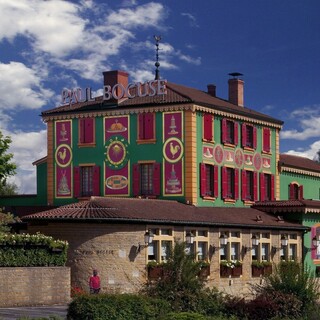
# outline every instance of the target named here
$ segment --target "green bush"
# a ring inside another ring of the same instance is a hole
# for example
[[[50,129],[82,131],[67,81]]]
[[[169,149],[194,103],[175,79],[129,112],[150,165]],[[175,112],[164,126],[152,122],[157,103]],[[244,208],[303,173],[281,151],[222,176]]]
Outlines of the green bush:
[[[67,319],[72,320],[87,320],[91,319],[100,320],[106,319],[111,320],[156,320],[160,319],[171,311],[170,306],[165,301],[140,295],[135,295],[125,294],[121,295],[107,294],[101,294],[97,295],[84,295],[76,297],[69,305],[67,315]]]
[[[66,264],[68,244],[66,241],[56,240],[49,236],[46,236],[38,233],[33,235],[25,234],[0,234],[0,267],[21,267],[44,266],[62,266]]]
[[[184,312],[180,313],[170,313],[162,319],[160,320],[207,320],[208,318],[202,314],[189,312]]]

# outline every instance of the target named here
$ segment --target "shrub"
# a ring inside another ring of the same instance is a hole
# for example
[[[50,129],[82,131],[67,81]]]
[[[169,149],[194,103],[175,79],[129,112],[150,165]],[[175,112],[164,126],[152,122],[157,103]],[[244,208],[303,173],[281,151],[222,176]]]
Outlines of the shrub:
[[[27,234],[0,234],[0,267],[21,267],[44,266],[61,266],[65,265],[67,258],[67,251],[68,245],[67,241],[55,240],[50,236],[46,236],[38,233],[33,235]]]
[[[168,255],[168,261],[163,264],[163,276],[154,281],[149,281],[143,291],[143,292],[150,296],[156,297],[168,301],[174,311],[197,311],[197,305],[199,300],[199,296],[204,287],[204,280],[198,276],[201,266],[194,261],[194,254],[186,254],[186,244],[177,242],[172,250]]]
[[[179,313],[170,313],[162,319],[160,320],[207,320],[208,318],[198,313],[186,312],[183,312]]]
[[[100,294],[98,295],[84,295],[76,297],[69,305],[67,315],[67,319],[72,320],[100,319],[117,320],[145,320],[143,319],[153,320],[160,319],[170,311],[170,306],[164,301],[143,296],[124,294],[122,295]]]

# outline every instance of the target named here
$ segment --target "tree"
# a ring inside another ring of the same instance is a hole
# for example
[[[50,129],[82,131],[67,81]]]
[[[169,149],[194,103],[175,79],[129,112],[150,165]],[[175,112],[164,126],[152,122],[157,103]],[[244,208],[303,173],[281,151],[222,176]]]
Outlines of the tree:
[[[11,213],[6,213],[2,212],[2,210],[0,207],[0,235],[4,233],[9,233],[11,230],[10,224],[20,221],[20,219],[19,218],[15,218]]]
[[[199,263],[195,262],[195,254],[186,254],[186,244],[177,242],[172,250],[170,250],[167,263],[163,263],[163,276],[157,280],[152,282],[149,282],[146,289],[148,295],[163,299],[169,302],[175,311],[195,311],[197,308],[198,301],[204,288],[204,282],[199,276]]]
[[[16,184],[12,183],[10,183],[6,182],[4,185],[0,185],[0,196],[6,196],[17,195],[17,190],[18,188]]]
[[[3,136],[2,132],[0,130],[0,188],[6,185],[7,179],[10,176],[14,175],[16,172],[16,166],[17,165],[10,161],[12,161],[13,155],[12,153],[8,153],[8,150],[12,141],[10,137],[8,136]]]

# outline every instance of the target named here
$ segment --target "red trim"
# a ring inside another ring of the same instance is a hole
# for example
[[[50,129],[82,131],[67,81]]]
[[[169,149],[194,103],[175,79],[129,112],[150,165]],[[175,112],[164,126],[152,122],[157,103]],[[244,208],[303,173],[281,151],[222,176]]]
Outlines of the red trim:
[[[271,175],[271,191],[270,189],[271,195],[271,201],[274,201],[275,199],[275,188],[274,183],[275,185],[275,179],[274,175]]]
[[[266,152],[270,152],[270,129],[268,128],[263,128],[263,151]]]
[[[226,167],[222,167],[222,194],[222,198],[227,198],[227,169]]]
[[[218,171],[219,170],[218,166],[214,166],[214,197],[217,198],[219,193],[219,186]]]
[[[226,143],[227,141],[226,142],[227,138],[227,119],[223,118],[221,124],[221,129],[222,143]]]
[[[213,139],[213,129],[212,131],[213,116],[210,114],[204,114],[203,123],[203,137],[205,140],[212,141]]]
[[[253,130],[253,149],[256,149],[257,147],[257,129],[254,125]]]
[[[239,126],[237,122],[234,122],[234,145],[236,146],[238,145],[238,141],[239,133],[238,134],[239,129],[238,128]]]
[[[295,184],[291,183],[290,182],[289,189],[289,200],[291,200],[295,199]]]
[[[257,201],[258,199],[258,174],[259,173],[255,172],[253,174],[253,181],[254,197],[254,201]]]
[[[236,199],[236,201],[239,197],[239,169],[234,169],[234,199]]]
[[[73,174],[73,191],[74,195],[72,195],[76,198],[80,197],[81,184],[80,181],[80,167],[74,167]]]
[[[300,185],[298,190],[299,194],[299,199],[302,200],[304,199],[303,192],[303,185]]]
[[[260,201],[264,201],[265,199],[265,190],[264,179],[265,181],[264,177],[264,173],[260,173]]]
[[[154,163],[153,168],[153,191],[154,195],[159,196],[160,194],[161,187],[160,186],[160,180],[161,182],[160,173],[161,173],[160,163]]]
[[[200,193],[202,197],[206,196],[206,165],[204,163],[200,163]]]
[[[313,247],[312,243],[312,239],[316,236],[316,231],[317,227],[311,227],[311,237],[310,241],[311,251],[311,258],[314,259],[312,260],[317,259],[317,248]]]
[[[138,196],[140,193],[140,165],[138,164],[133,164],[133,194],[134,196]]]
[[[247,174],[246,170],[242,170],[242,190],[241,197],[242,195],[242,200],[245,201],[247,196],[246,193],[246,186],[247,178]]]
[[[94,166],[93,173],[93,195],[95,196],[99,196],[100,194],[100,167],[98,166]]]
[[[242,147],[246,147],[247,134],[246,129],[246,125],[244,122],[241,127],[242,133],[242,140],[241,138],[242,143]]]

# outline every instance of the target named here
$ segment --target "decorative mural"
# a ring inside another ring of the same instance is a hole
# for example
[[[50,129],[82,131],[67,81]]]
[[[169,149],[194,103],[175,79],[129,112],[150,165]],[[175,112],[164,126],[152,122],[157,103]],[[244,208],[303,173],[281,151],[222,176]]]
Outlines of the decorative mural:
[[[129,195],[129,144],[130,140],[129,133],[129,116],[116,116],[114,117],[106,117],[104,120],[104,128],[105,136],[104,134],[105,148],[105,182],[104,195]]]
[[[72,137],[72,125],[71,120],[67,120],[63,121],[56,121],[55,124],[55,190],[56,198],[70,198],[72,195]]]
[[[168,112],[163,114],[163,173],[163,196],[179,196],[184,194],[184,189],[183,172],[184,168],[183,164],[184,148],[183,139],[184,141],[183,130],[183,116],[182,112]]]
[[[232,149],[226,148],[218,143],[214,148],[212,145],[208,145],[204,144],[202,147],[202,155],[203,159],[207,162],[211,162],[218,165],[228,164],[233,165],[239,169],[248,168],[253,168],[257,171],[266,171],[271,170],[271,158],[266,156],[262,157],[260,153],[258,152],[247,154],[240,148]]]

